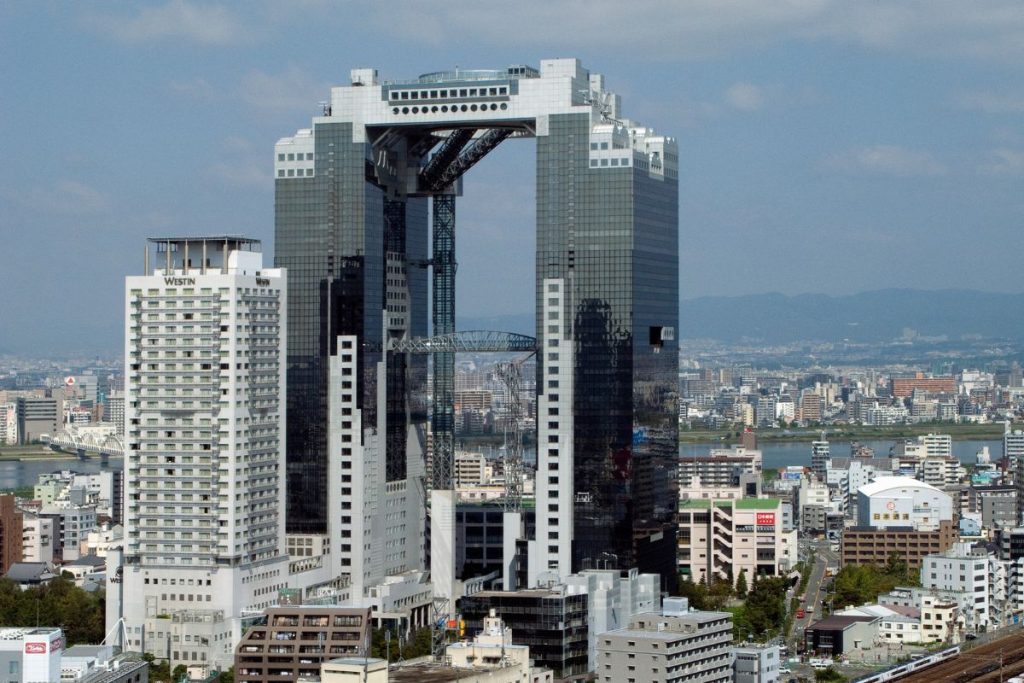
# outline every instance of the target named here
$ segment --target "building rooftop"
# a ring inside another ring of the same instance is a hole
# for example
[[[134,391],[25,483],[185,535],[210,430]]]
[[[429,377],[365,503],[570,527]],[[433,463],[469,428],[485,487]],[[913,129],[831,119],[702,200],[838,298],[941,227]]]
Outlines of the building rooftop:
[[[900,476],[894,476],[890,477],[881,477],[870,483],[860,488],[858,492],[869,496],[879,494],[895,488],[910,487],[927,489],[938,492],[941,490],[934,486],[922,481],[908,477]]]
[[[166,245],[168,244],[175,245],[189,243],[228,243],[232,247],[236,248],[241,245],[258,248],[261,244],[261,240],[246,237],[242,235],[208,235],[206,236],[187,236],[165,237],[151,237],[147,238],[147,242]]]
[[[93,555],[83,555],[77,559],[64,564],[63,566],[80,566],[103,567],[106,565],[106,558]]]
[[[522,597],[545,598],[551,598],[572,597],[561,590],[553,589],[544,589],[527,589],[512,591],[490,590],[478,592],[466,597]]]
[[[634,623],[642,621],[656,624],[659,620],[676,619],[703,623],[723,619],[731,619],[733,615],[731,613],[714,611],[695,610],[677,614],[665,614],[662,612],[645,612],[639,613],[630,618],[630,622]]]
[[[39,582],[55,577],[49,570],[46,563],[22,562],[15,562],[10,565],[5,577],[19,583],[32,582]]]
[[[393,667],[389,670],[389,683],[443,683],[470,678],[478,678],[488,669],[480,668],[460,668],[434,663],[420,663],[412,665]]]
[[[617,629],[601,634],[602,636],[613,635],[619,637],[669,641],[687,637],[691,635],[680,631],[667,631],[632,629],[625,628],[623,629]]]
[[[735,501],[735,507],[738,509],[773,509],[779,506],[781,499],[773,498],[744,498]]]
[[[725,507],[733,506],[737,509],[742,510],[767,509],[774,509],[780,506],[780,499],[776,498],[753,498],[731,499],[706,499],[686,498],[680,500],[679,509],[708,509],[713,505]]]
[[[827,630],[844,629],[856,623],[867,623],[876,621],[879,617],[863,615],[831,615],[809,625],[807,630],[815,630],[822,629]]]

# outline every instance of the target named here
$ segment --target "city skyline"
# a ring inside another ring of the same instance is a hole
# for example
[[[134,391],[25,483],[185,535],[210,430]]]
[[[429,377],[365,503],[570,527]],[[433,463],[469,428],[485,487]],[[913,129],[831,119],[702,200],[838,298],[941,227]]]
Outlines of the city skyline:
[[[1020,200],[1015,196],[1024,166],[1021,137],[1020,13],[996,2],[977,5],[966,21],[952,3],[886,3],[857,11],[833,2],[774,9],[742,4],[715,13],[695,4],[659,4],[618,30],[604,26],[599,17],[615,15],[611,5],[574,18],[581,30],[554,38],[544,27],[522,27],[517,42],[496,33],[486,14],[450,2],[429,17],[404,7],[343,13],[329,6],[199,6],[184,1],[63,10],[15,5],[2,9],[9,64],[0,130],[10,142],[11,163],[0,171],[0,196],[6,220],[0,266],[10,282],[0,315],[18,324],[0,337],[0,348],[12,351],[74,344],[102,349],[117,345],[118,312],[106,303],[118,295],[118,274],[138,268],[137,239],[159,232],[235,232],[272,242],[272,161],[264,142],[316,110],[350,65],[374,63],[384,79],[408,76],[403,66],[412,59],[433,69],[534,63],[544,55],[574,53],[586,63],[599,63],[610,83],[632,83],[635,91],[625,92],[636,118],[660,130],[678,130],[681,146],[681,296],[732,295],[763,291],[844,293],[892,286],[1022,291],[1021,273],[1012,267]],[[532,280],[533,184],[529,145],[510,145],[483,162],[470,179],[460,215],[461,311],[475,315],[529,312]],[[565,25],[568,9],[527,6],[523,12]],[[509,277],[489,277],[487,255],[501,254]],[[48,336],[55,322],[76,331],[73,343]],[[352,30],[345,41],[333,40],[343,19]],[[894,269],[890,253],[911,255]],[[719,276],[742,266],[743,278]]]

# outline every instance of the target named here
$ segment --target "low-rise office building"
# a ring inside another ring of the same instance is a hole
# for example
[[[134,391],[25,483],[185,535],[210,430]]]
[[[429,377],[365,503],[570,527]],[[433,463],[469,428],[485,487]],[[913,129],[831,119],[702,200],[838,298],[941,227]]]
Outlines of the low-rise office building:
[[[877,637],[881,619],[877,616],[861,615],[849,615],[845,616],[836,614],[825,618],[809,625],[805,631],[805,648],[807,652],[832,657],[839,657],[859,648],[865,648],[873,644]]]
[[[750,645],[730,648],[733,661],[733,683],[775,683],[780,680],[781,656],[779,645],[762,646],[758,645]]]

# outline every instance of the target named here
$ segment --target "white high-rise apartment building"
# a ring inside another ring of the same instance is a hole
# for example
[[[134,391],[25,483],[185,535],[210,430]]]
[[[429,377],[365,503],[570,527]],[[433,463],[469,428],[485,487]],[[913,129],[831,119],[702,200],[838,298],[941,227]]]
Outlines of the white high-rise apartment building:
[[[108,587],[108,601],[118,593],[131,649],[143,649],[172,664],[230,664],[241,633],[242,610],[259,610],[272,604],[289,579],[284,526],[286,279],[283,269],[264,268],[259,241],[236,237],[150,239],[158,260],[151,265],[147,247],[146,275],[126,277],[125,394],[125,544],[120,586]]]
[[[1011,467],[1015,467],[1019,461],[1024,460],[1024,431],[1020,430],[1010,430],[1008,424],[1004,433],[1003,446],[1003,455],[1009,462]]]
[[[16,404],[12,402],[0,404],[0,445],[12,445],[18,443],[17,416]]]

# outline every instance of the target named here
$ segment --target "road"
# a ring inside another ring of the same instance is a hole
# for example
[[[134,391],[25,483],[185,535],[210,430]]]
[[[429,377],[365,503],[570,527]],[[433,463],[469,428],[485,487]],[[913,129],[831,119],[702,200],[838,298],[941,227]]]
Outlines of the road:
[[[803,618],[794,618],[794,624],[790,639],[791,652],[798,651],[803,640],[803,633],[811,621],[821,618],[822,585],[824,581],[826,568],[830,566],[837,568],[839,563],[838,555],[830,550],[829,543],[825,542],[808,542],[805,548],[808,557],[814,557],[814,562],[804,595],[806,599],[799,605],[805,609],[811,605],[814,609],[813,613],[807,612]]]

